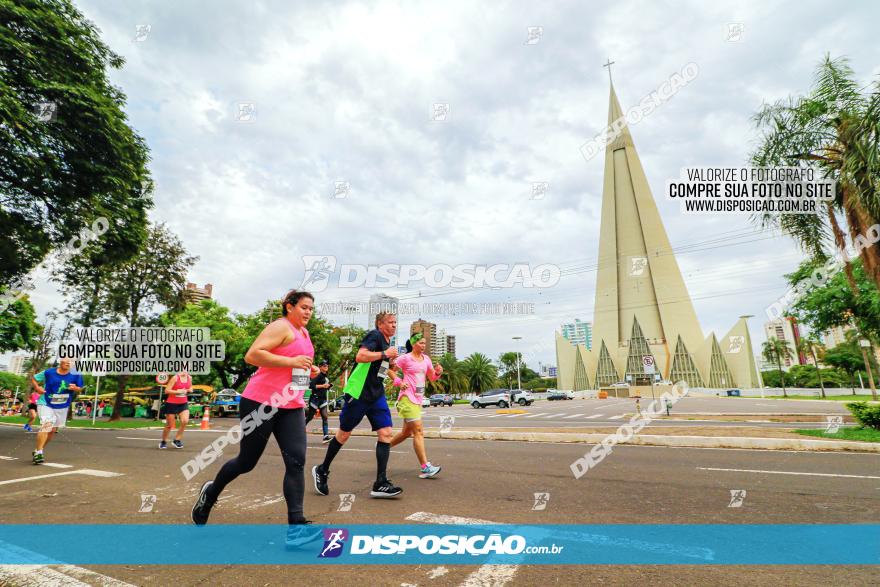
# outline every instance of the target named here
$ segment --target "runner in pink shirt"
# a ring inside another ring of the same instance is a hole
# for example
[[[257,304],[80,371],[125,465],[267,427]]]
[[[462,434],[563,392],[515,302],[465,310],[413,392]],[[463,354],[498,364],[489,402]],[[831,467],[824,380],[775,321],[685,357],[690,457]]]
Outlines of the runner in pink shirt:
[[[313,313],[314,297],[308,292],[291,290],[281,302],[283,316],[267,325],[253,343],[245,356],[245,362],[259,367],[249,380],[240,400],[239,415],[242,421],[238,456],[226,462],[212,481],[203,483],[191,515],[195,525],[206,525],[212,508],[227,485],[238,477],[254,469],[261,457],[271,436],[277,441],[284,465],[283,493],[287,506],[288,530],[286,548],[297,549],[323,536],[319,527],[310,526],[303,513],[304,469],[306,454],[306,433],[303,396],[312,374],[317,374],[318,368],[313,366],[314,349],[306,326]]]
[[[397,358],[392,371],[401,370],[404,379],[395,376],[393,384],[400,388],[397,405],[398,414],[404,419],[404,428],[393,437],[390,444],[393,448],[409,437],[413,437],[413,446],[420,465],[419,478],[432,478],[440,472],[441,467],[433,465],[427,460],[422,419],[422,403],[427,380],[436,381],[442,374],[442,365],[432,365],[430,357],[425,354],[426,342],[420,333],[416,333],[406,343],[407,353]]]

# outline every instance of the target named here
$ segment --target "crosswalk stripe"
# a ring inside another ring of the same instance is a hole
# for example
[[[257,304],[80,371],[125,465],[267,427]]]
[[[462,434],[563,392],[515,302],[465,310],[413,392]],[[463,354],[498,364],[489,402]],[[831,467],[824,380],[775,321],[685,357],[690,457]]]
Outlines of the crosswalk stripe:
[[[535,414],[527,415],[526,418],[534,418],[542,416],[549,415],[548,413],[539,413]]]
[[[564,419],[571,419],[583,416],[585,415],[581,413],[577,413],[579,414],[574,414],[566,416],[564,416]]]
[[[592,419],[599,418],[603,416],[603,414],[594,414],[589,416],[585,419]]]
[[[613,416],[608,419],[612,420],[618,420],[623,418],[625,416],[622,414],[614,416]]]

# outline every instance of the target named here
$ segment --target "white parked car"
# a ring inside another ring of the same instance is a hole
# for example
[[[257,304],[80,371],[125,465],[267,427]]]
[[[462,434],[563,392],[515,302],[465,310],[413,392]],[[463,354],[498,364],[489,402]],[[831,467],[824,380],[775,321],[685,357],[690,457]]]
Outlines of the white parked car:
[[[484,408],[488,405],[494,405],[500,408],[508,408],[511,404],[511,397],[507,390],[503,389],[492,389],[476,396],[470,401],[473,408]]]

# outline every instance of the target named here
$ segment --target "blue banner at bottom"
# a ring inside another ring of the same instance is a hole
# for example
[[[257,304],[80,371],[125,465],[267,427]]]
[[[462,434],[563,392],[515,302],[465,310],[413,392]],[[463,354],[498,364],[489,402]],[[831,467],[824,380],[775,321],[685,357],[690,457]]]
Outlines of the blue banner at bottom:
[[[432,564],[617,565],[626,564],[681,565],[862,565],[880,563],[880,525],[446,525],[424,524],[398,525],[351,525],[332,526],[224,525],[193,526],[184,525],[0,525],[0,564],[250,564]]]

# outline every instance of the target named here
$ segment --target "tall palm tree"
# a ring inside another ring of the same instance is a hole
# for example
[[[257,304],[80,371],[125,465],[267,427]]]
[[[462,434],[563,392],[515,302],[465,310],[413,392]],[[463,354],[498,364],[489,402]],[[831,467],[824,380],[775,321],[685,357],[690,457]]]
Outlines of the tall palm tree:
[[[469,379],[465,373],[463,363],[459,361],[450,353],[446,353],[441,357],[439,361],[443,368],[443,374],[439,381],[444,381],[445,392],[459,396],[467,391]]]
[[[791,348],[787,342],[780,340],[775,337],[769,337],[767,341],[762,345],[762,355],[768,361],[776,363],[781,375],[783,394],[787,399],[787,395],[782,364],[783,359],[792,359],[792,353]]]
[[[818,362],[817,353],[822,354],[824,347],[820,342],[811,335],[799,339],[797,345],[797,352],[800,354],[807,354],[811,356],[816,367],[820,385],[821,395],[823,399],[826,397],[823,379],[822,378],[821,369]]]
[[[479,393],[491,388],[496,384],[497,378],[497,368],[492,363],[490,359],[481,353],[473,353],[462,362],[463,371],[467,378],[471,391]]]
[[[855,239],[880,219],[880,99],[880,81],[874,83],[869,93],[863,96],[846,58],[832,59],[827,55],[816,71],[813,89],[808,95],[764,105],[754,118],[762,134],[761,140],[751,159],[755,166],[776,166],[783,165],[814,169],[817,176],[836,180],[837,188],[834,200],[827,203],[824,216],[809,214],[765,214],[759,217],[764,227],[776,227],[793,237],[814,260],[824,261],[828,255],[826,246],[831,240],[846,261],[846,235],[838,220],[838,214],[845,219],[850,239]],[[859,254],[871,279],[880,287],[880,248],[869,246],[862,248]],[[859,294],[848,262],[844,268],[851,290]]]

